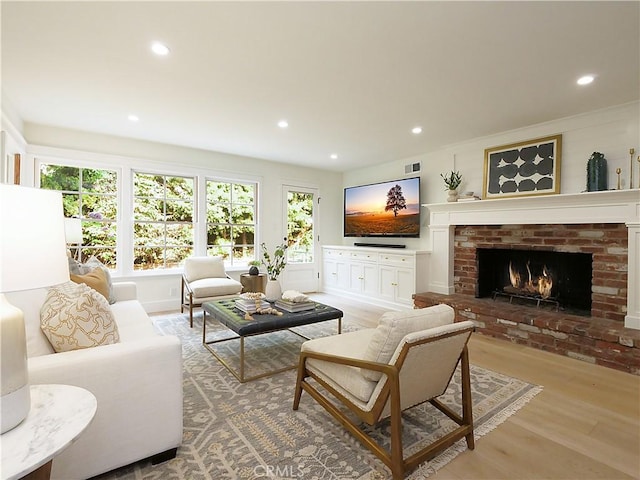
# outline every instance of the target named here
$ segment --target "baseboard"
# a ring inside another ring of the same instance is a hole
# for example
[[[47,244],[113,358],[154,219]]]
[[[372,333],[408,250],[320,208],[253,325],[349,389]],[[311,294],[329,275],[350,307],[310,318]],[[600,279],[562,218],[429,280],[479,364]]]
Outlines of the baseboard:
[[[624,324],[625,328],[627,328],[640,330],[640,317],[630,315],[626,315]]]
[[[358,294],[350,291],[327,288],[323,287],[320,292],[333,295],[340,297],[359,301],[366,304],[370,304],[398,311],[412,309],[413,306],[379,299],[371,296]]]
[[[164,312],[179,311],[180,307],[180,299],[175,297],[174,299],[162,300],[160,301],[142,302],[141,303],[144,309],[148,313],[157,313]]]

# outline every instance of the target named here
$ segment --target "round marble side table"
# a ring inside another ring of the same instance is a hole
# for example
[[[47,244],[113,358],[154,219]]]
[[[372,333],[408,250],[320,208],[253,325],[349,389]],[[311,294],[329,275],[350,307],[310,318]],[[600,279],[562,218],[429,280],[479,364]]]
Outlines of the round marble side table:
[[[0,476],[1,480],[11,480],[23,478],[34,479],[49,479],[53,458],[71,444],[86,428],[91,423],[97,408],[97,401],[92,393],[79,387],[67,385],[32,385],[30,389],[31,397],[31,408],[25,420],[14,428],[0,435],[0,445],[1,457]]]

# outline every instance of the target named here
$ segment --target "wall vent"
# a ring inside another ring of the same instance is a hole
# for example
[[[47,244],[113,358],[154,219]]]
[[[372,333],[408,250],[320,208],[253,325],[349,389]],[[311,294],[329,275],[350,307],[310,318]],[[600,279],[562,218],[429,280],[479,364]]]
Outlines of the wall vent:
[[[421,162],[418,162],[414,163],[405,165],[405,174],[415,173],[416,172],[420,172],[421,168]]]

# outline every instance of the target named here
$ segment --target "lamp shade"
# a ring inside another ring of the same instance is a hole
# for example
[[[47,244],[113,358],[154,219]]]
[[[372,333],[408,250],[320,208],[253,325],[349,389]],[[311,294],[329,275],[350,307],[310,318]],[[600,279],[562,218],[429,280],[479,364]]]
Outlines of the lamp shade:
[[[42,288],[62,283],[69,280],[61,192],[12,185],[0,184],[0,293]]]
[[[4,433],[21,423],[30,410],[30,388],[28,382],[26,338],[23,312],[9,303],[4,293],[42,288],[69,281],[69,275],[62,208],[62,198],[60,192],[0,184],[0,394],[0,433]]]
[[[81,220],[77,218],[64,218],[64,222],[66,243],[71,244],[81,244],[83,240],[82,231],[82,227]]]

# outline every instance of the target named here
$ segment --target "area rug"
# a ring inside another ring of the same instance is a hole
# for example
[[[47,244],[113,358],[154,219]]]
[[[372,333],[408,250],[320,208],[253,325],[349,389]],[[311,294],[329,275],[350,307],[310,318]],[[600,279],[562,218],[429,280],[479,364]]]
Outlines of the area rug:
[[[295,376],[295,369],[241,385],[202,345],[202,315],[195,316],[192,329],[186,315],[174,314],[154,318],[154,322],[163,333],[177,335],[182,339],[184,366],[184,439],[175,459],[154,466],[146,460],[103,475],[99,479],[180,479],[271,479],[374,480],[391,478],[389,470],[304,392],[298,412],[292,410]],[[475,437],[480,438],[511,416],[539,392],[542,388],[513,378],[472,365],[471,376]],[[248,374],[254,375],[264,368],[269,369],[295,363],[302,339],[290,333],[277,333],[253,337],[246,344],[247,357],[251,359]],[[455,424],[427,403],[409,410],[404,416],[403,442],[406,454],[455,428]],[[406,478],[414,480],[426,478],[445,465],[467,447],[462,439],[433,460],[426,462]],[[328,321],[301,328],[308,337],[335,334],[337,321]],[[460,381],[457,373],[448,390],[440,399],[460,412],[459,395]],[[229,362],[237,362],[237,342],[225,343],[221,353],[227,356]],[[207,329],[208,340],[228,333],[227,329],[210,327],[208,318]],[[382,440],[389,437],[384,421],[380,426],[368,431]],[[345,321],[343,331],[360,328]]]

